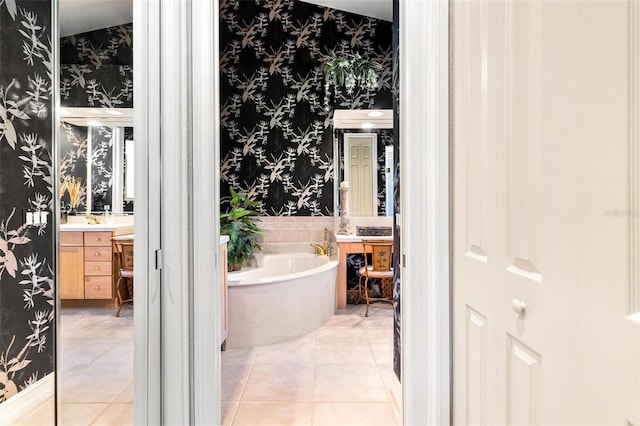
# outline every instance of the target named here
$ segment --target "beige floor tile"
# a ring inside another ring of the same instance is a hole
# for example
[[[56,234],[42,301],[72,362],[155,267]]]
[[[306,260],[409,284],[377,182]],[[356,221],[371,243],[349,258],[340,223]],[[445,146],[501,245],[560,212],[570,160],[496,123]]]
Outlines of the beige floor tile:
[[[223,426],[232,426],[233,422],[238,406],[239,402],[237,401],[221,401],[222,422],[221,422]]]
[[[222,392],[221,397],[222,401],[239,401],[245,386],[247,379],[252,367],[252,364],[238,364],[236,365],[226,365],[222,367]]]
[[[233,424],[235,426],[308,426],[312,424],[313,406],[315,404],[309,402],[305,403],[248,403],[242,402],[238,407]]]
[[[324,327],[356,327],[360,326],[364,318],[358,315],[348,314],[350,315],[335,315],[326,323]]]
[[[86,426],[92,424],[105,410],[110,405],[106,403],[62,403],[62,425],[67,426]]]
[[[393,369],[393,364],[391,363],[389,364],[385,364],[377,365],[384,384],[386,390],[388,391],[392,387],[399,387],[399,381]],[[390,395],[390,401],[394,400]]]
[[[255,359],[255,363],[280,363],[313,364],[315,360],[315,336],[305,336],[303,337],[275,345],[263,346],[259,348]]]
[[[250,374],[244,391],[242,397],[242,402],[252,402],[313,401],[314,377],[314,364],[255,364]]]
[[[62,390],[62,402],[92,402],[101,403],[105,402],[109,403],[114,401],[125,389],[131,382],[133,375],[133,365],[126,365],[114,367],[113,365],[90,365],[76,368],[69,372],[61,374]]]
[[[370,347],[375,359],[375,363],[380,364],[393,364],[393,346],[388,344],[372,343],[371,342]]]
[[[343,402],[364,401],[375,402],[379,401],[384,402],[388,401],[387,393],[384,386],[381,376],[376,365],[350,364],[316,364],[316,372],[314,394],[314,398],[316,402],[328,401]]]
[[[52,397],[33,409],[28,415],[22,418],[16,423],[12,423],[11,426],[27,426],[40,425],[44,426],[51,425],[51,426],[55,425],[55,401]],[[4,425],[1,418],[0,419],[0,425]]]
[[[134,401],[134,382],[132,379],[130,383],[123,391],[114,401],[115,402],[123,403],[126,402],[133,403]]]
[[[133,365],[134,361],[134,353],[133,340],[126,343],[119,343],[111,346],[109,349],[94,360],[92,364]]]
[[[375,364],[375,360],[370,345],[366,339],[364,341],[356,342],[333,342],[321,341],[316,343],[316,364]]]
[[[254,362],[256,355],[258,351],[258,348],[248,348],[246,349],[230,349],[221,352],[221,362],[223,367],[227,365],[250,364]]]
[[[323,327],[315,333],[316,343],[324,342],[337,343],[343,343],[363,342],[367,340],[363,327]]]
[[[62,342],[61,351],[60,362],[61,360],[60,371],[63,374],[79,367],[88,365],[97,359],[102,355],[111,349],[113,345],[110,343],[95,343],[84,341],[85,342],[79,341],[73,344]]]
[[[374,327],[365,328],[364,331],[367,338],[370,343],[377,343],[389,345],[391,348],[393,345],[393,326],[381,328],[380,327],[372,328]]]
[[[107,407],[107,409],[91,424],[98,426],[113,426],[118,425],[116,426],[134,425],[134,409],[132,403],[113,403]]]
[[[393,426],[397,424],[390,403],[316,403],[314,409],[313,426],[334,426],[338,425],[361,426]]]

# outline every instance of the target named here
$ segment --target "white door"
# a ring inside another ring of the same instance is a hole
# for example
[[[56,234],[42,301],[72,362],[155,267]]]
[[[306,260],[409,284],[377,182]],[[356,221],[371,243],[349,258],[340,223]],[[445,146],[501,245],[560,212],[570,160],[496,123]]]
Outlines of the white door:
[[[349,182],[350,187],[349,196],[348,214],[351,216],[377,216],[377,181],[376,177],[377,165],[377,134],[353,134],[347,133],[345,136],[345,180]]]
[[[638,21],[629,20],[630,1],[454,1],[453,13],[454,195],[454,340],[453,423],[458,424],[566,424],[639,424],[638,371],[638,326],[629,321],[630,289],[637,288],[630,273],[638,258],[630,255],[630,154],[638,141],[632,130],[638,123],[637,111],[630,110],[630,94],[638,76],[638,62],[629,60],[630,48],[638,50]]]

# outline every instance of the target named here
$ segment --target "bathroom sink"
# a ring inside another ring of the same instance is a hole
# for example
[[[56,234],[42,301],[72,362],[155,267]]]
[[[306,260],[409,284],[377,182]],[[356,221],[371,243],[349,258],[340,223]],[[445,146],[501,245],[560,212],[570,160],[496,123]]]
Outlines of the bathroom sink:
[[[356,226],[356,236],[392,236],[392,227],[388,226]]]

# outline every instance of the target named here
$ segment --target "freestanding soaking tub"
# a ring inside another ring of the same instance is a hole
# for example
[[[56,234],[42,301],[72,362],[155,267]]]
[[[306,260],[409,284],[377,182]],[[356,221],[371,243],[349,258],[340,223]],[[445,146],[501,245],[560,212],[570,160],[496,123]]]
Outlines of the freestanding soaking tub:
[[[228,294],[229,334],[227,340],[227,349],[242,348],[273,344],[309,333],[325,324],[334,315],[338,259],[307,253],[264,254],[257,267],[245,271],[233,272],[228,274]]]

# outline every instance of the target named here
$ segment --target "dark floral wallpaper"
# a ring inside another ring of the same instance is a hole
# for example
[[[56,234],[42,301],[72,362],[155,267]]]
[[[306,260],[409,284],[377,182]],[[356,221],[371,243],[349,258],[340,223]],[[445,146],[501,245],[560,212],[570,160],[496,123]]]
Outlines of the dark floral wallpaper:
[[[392,60],[391,23],[292,0],[258,0],[252,1],[222,0],[220,4],[221,164],[221,196],[228,194],[230,188],[248,191],[250,198],[262,202],[261,215],[330,216],[334,214],[334,194],[333,133],[331,123],[333,111],[324,109],[324,80],[322,72],[323,58],[333,52],[337,54],[359,53],[383,66],[377,90],[355,90],[353,95],[339,92],[333,108],[354,109],[391,108]]]
[[[132,40],[133,28],[131,23],[65,37],[60,40],[60,97],[62,106],[79,107],[94,107],[117,108],[133,107],[133,51]]]
[[[61,104],[68,107],[128,108],[133,107],[133,63],[132,24],[125,24],[61,38],[60,42],[61,60],[61,76],[60,80]],[[87,204],[87,161],[91,162],[91,203],[93,211],[103,211],[105,205],[112,206],[113,169],[113,129],[109,127],[95,127],[91,128],[62,123],[60,133],[61,177],[74,176],[82,181],[83,191],[77,211],[85,211]],[[133,211],[133,201],[124,202],[123,211]],[[125,139],[133,139],[133,128],[125,128]],[[62,208],[69,208],[68,194],[62,197]],[[90,160],[87,159],[89,139],[91,141]]]
[[[52,37],[51,25],[52,5],[50,0],[31,1],[3,0],[0,4],[0,329],[0,404],[52,372],[54,364],[54,253],[55,239],[52,222],[39,226],[27,226],[23,224],[23,213],[28,209],[49,211],[49,219],[53,210],[53,161],[52,157],[53,137]]]

